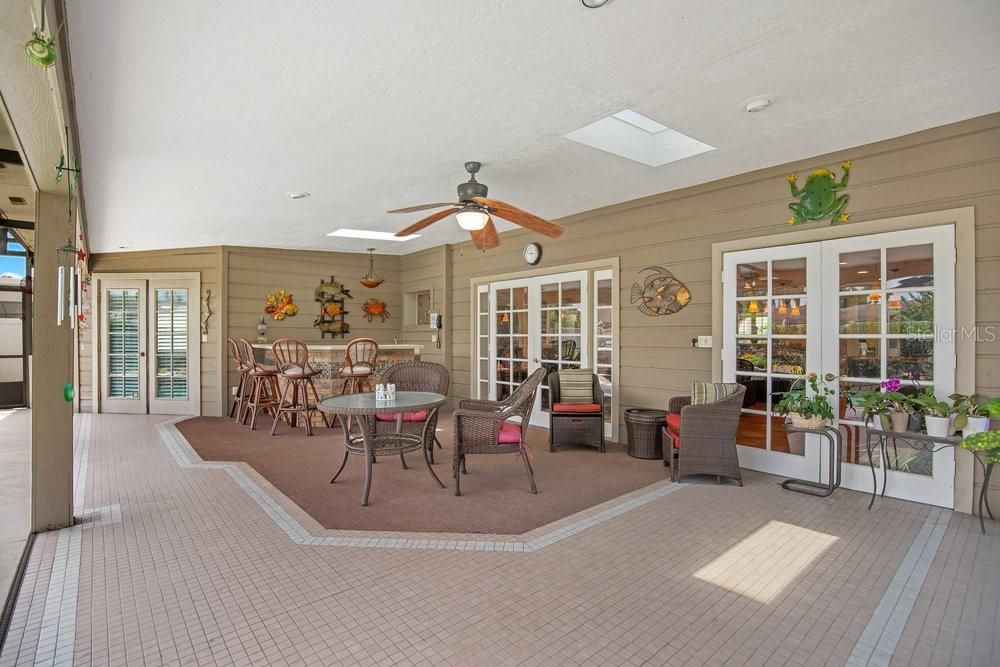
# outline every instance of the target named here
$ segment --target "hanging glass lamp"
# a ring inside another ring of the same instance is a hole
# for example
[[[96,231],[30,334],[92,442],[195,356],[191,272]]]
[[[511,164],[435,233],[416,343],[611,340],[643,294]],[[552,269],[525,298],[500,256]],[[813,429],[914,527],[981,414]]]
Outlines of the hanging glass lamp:
[[[375,288],[384,283],[384,278],[377,274],[374,269],[374,254],[375,248],[369,248],[366,250],[370,253],[369,272],[360,279],[360,283],[365,287],[370,288]]]

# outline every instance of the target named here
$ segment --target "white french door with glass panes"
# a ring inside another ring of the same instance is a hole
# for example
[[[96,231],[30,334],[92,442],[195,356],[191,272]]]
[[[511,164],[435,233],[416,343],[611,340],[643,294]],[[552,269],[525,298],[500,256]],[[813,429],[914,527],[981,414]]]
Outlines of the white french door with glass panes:
[[[565,368],[586,368],[590,362],[588,271],[568,273],[492,283],[479,289],[479,372],[480,395],[495,400],[504,400],[535,370],[542,366],[549,373]],[[531,417],[531,424],[548,426],[549,399],[547,382],[543,380]],[[483,324],[488,324],[488,335],[483,335]]]
[[[825,444],[817,436],[785,433],[782,416],[774,414],[775,394],[802,385],[808,372],[835,376],[837,426],[843,435],[843,486],[871,492],[873,482],[866,444],[868,434],[850,397],[860,391],[877,389],[881,381],[894,376],[917,388],[932,386],[940,399],[953,393],[955,366],[954,327],[954,227],[943,226],[781,247],[728,253],[724,257],[723,380],[741,382],[748,389],[737,437],[741,464],[748,468],[814,480],[827,479]],[[891,444],[886,462],[873,452],[879,490],[886,474],[886,495],[948,507],[953,505],[954,451],[947,447],[934,452],[912,447],[902,439]]]
[[[160,277],[149,279],[123,279],[98,277],[99,290],[100,338],[97,346],[100,372],[100,408],[101,412],[168,414],[200,414],[200,352],[198,324],[198,278]]]

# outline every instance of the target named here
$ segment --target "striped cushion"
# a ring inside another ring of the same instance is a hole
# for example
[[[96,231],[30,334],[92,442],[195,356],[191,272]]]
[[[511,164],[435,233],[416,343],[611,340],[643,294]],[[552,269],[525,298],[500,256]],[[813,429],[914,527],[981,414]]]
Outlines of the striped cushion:
[[[741,385],[737,383],[711,383],[699,381],[692,381],[691,388],[691,405],[715,403],[735,394]]]
[[[571,404],[585,404],[593,403],[593,373],[591,369],[570,369],[559,371],[559,378],[560,402]]]

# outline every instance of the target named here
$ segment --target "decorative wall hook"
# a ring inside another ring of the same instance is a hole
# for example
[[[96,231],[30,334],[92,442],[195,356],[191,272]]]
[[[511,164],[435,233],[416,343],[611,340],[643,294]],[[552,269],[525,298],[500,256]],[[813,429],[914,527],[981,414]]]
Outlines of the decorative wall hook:
[[[207,289],[204,299],[205,311],[205,315],[201,327],[201,334],[204,339],[208,336],[210,319],[214,313],[211,307],[210,301],[212,296],[212,289]]]

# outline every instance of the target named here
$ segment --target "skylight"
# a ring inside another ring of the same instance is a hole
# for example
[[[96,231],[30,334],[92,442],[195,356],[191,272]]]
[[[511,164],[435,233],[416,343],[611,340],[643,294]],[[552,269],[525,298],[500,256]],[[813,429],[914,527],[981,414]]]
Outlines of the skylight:
[[[389,241],[401,242],[412,240],[420,237],[420,235],[414,234],[401,237],[397,237],[394,233],[377,231],[349,229],[339,229],[328,234],[328,236]]]
[[[712,150],[714,147],[684,134],[630,109],[626,109],[564,135],[567,139],[647,165],[656,167]]]

